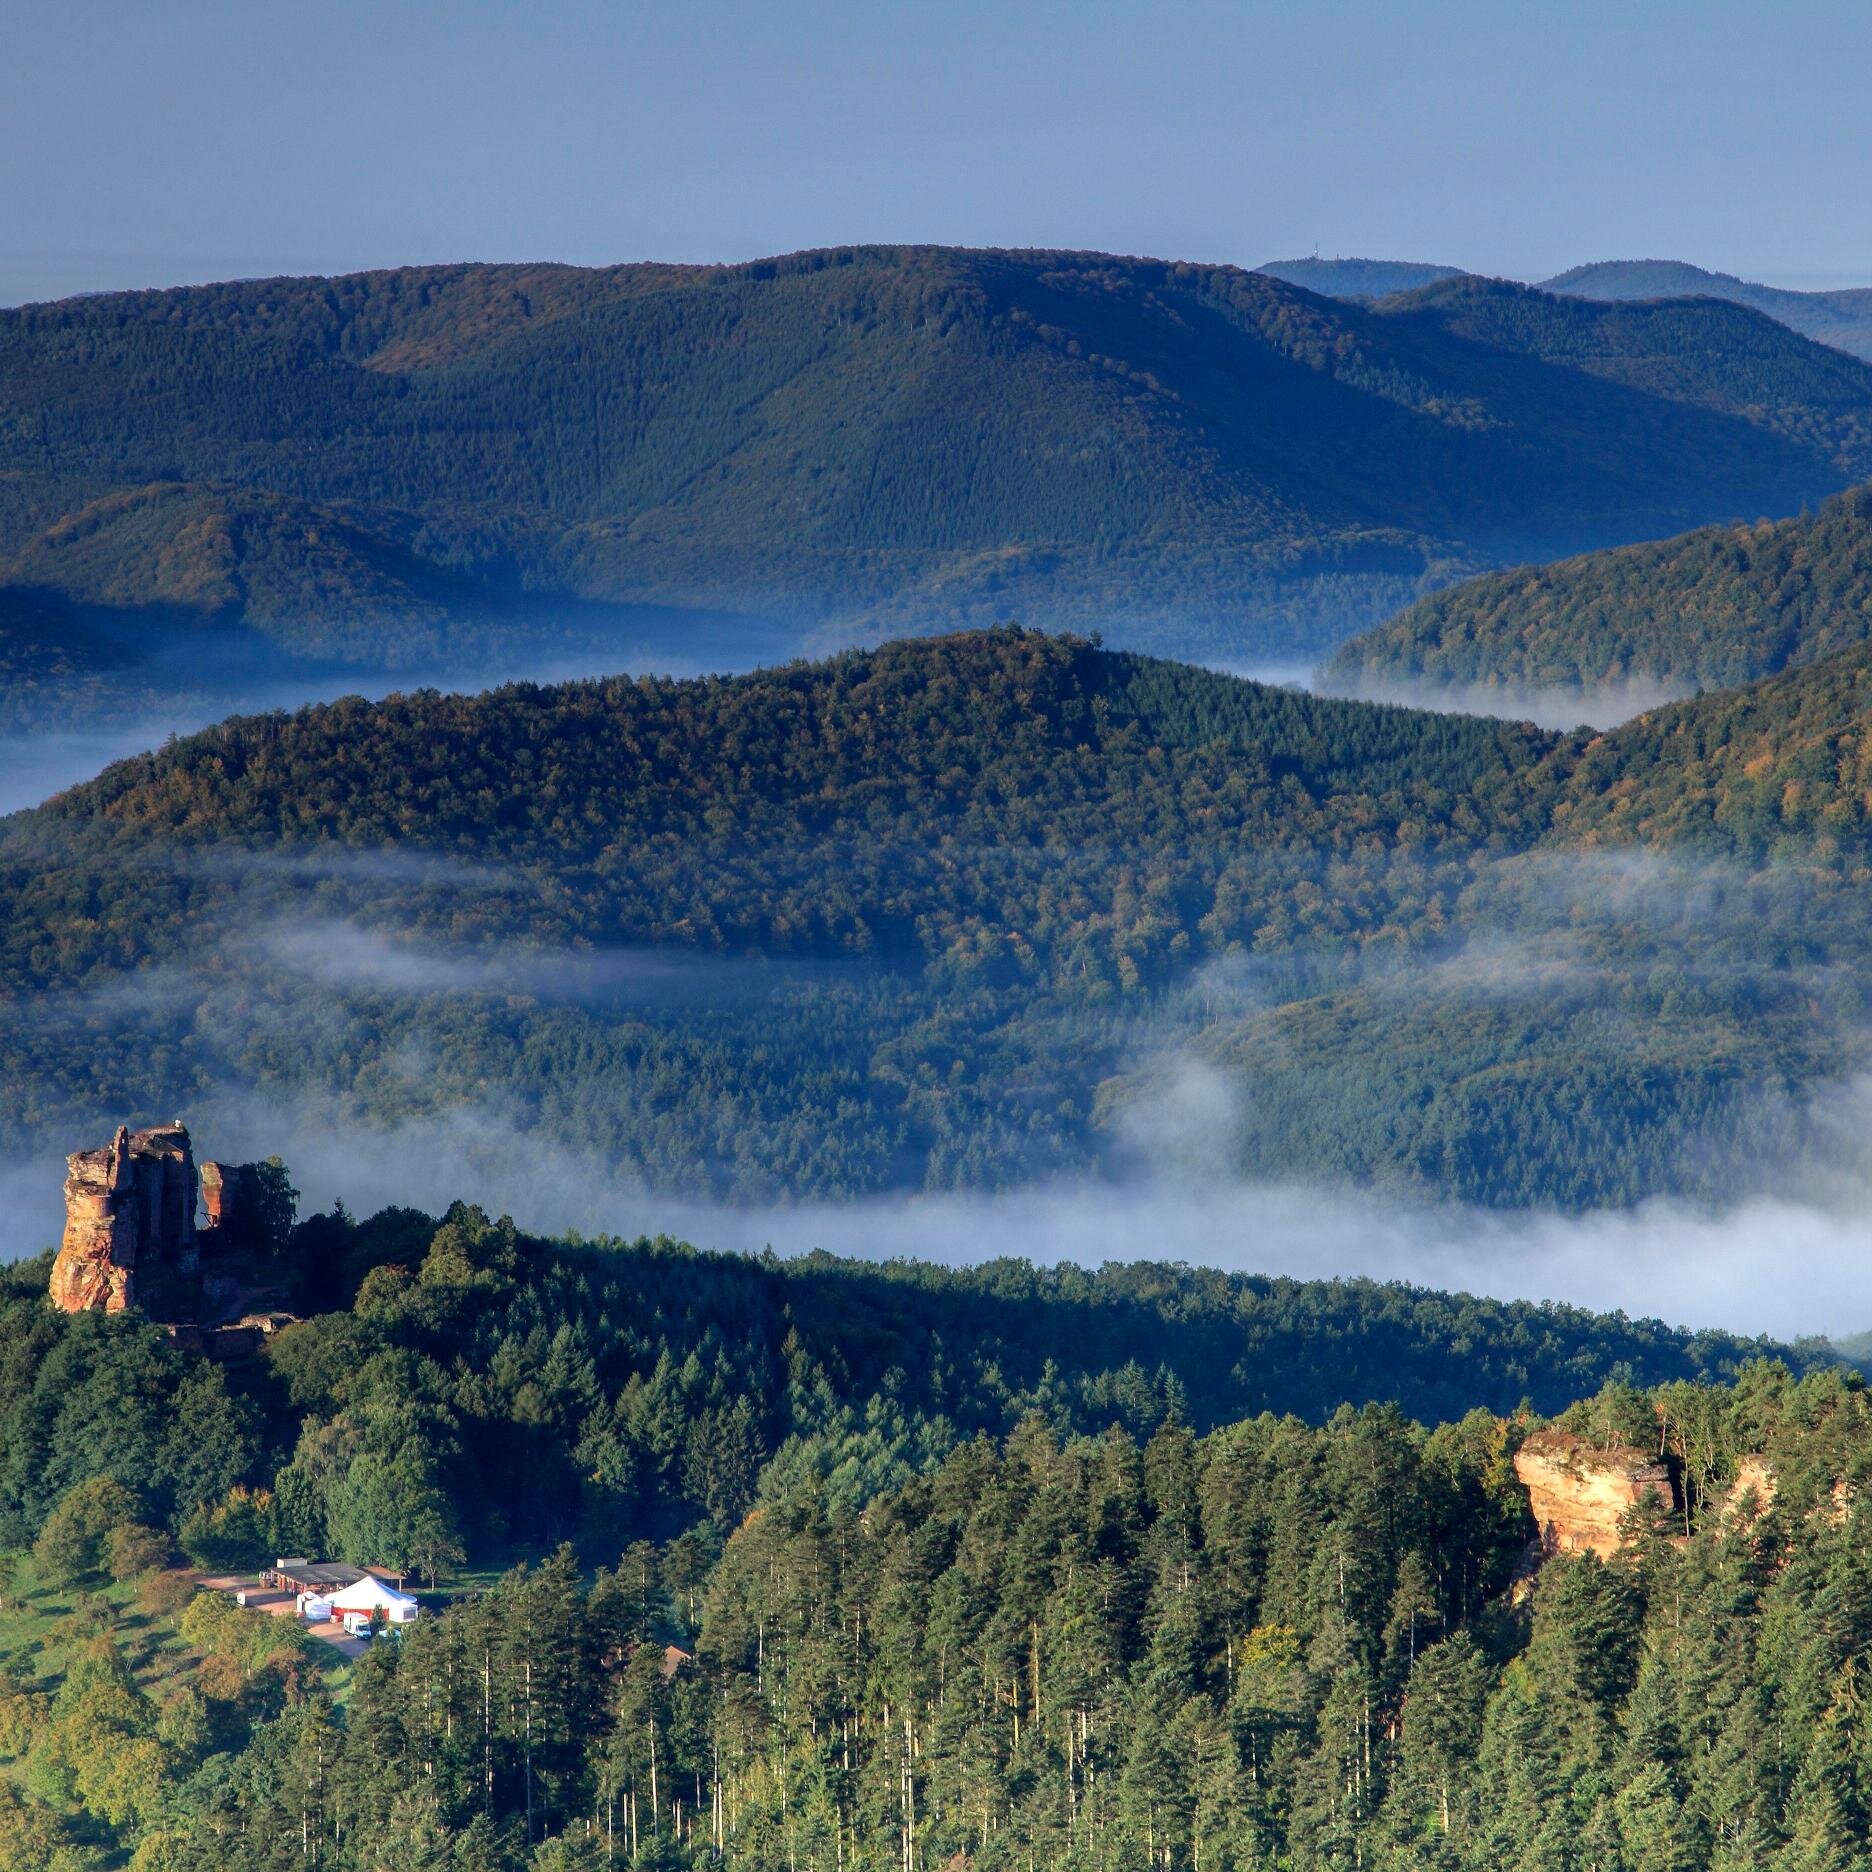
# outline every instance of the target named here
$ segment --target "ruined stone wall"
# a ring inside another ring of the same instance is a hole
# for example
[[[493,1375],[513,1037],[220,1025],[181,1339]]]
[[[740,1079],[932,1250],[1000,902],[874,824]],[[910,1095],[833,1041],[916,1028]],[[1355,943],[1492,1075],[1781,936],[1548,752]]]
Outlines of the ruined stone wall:
[[[212,1245],[218,1247],[251,1248],[259,1243],[259,1188],[253,1165],[206,1160],[199,1167],[204,1236],[212,1237]]]
[[[132,1133],[130,1140],[131,1159],[136,1178],[140,1259],[162,1262],[182,1273],[193,1273],[198,1265],[195,1219],[198,1196],[198,1180],[189,1134],[179,1120],[169,1125]]]

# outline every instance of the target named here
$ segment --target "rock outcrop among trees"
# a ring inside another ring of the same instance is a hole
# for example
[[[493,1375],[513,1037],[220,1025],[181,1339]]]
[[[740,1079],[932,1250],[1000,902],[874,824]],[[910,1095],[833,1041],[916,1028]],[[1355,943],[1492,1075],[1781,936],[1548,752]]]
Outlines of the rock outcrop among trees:
[[[1669,1467],[1650,1452],[1622,1444],[1602,1447],[1575,1433],[1556,1428],[1536,1431],[1523,1442],[1513,1458],[1516,1476],[1527,1489],[1541,1547],[1547,1553],[1591,1552],[1606,1561],[1624,1545],[1632,1514],[1650,1504],[1671,1510],[1675,1499]]]
[[[195,1226],[197,1174],[187,1129],[179,1121],[133,1133],[121,1125],[109,1146],[72,1154],[65,1186],[67,1221],[51,1281],[51,1298],[63,1311],[122,1311],[136,1304],[136,1269],[156,1261],[190,1274],[200,1265]]]

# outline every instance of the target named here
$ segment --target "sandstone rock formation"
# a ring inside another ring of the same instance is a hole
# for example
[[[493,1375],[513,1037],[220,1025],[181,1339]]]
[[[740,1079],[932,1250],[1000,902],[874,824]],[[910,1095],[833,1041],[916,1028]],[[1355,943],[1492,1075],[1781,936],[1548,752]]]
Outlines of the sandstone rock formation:
[[[159,1261],[183,1274],[193,1273],[200,1264],[195,1225],[198,1182],[189,1133],[180,1120],[130,1135],[131,1168],[135,1179],[139,1261]]]
[[[253,1166],[207,1160],[200,1165],[200,1184],[204,1234],[216,1234],[218,1246],[248,1247],[254,1245],[259,1225],[257,1181]]]
[[[109,1147],[70,1155],[65,1190],[67,1217],[60,1249],[51,1274],[50,1293],[54,1305],[67,1312],[91,1310],[121,1311],[133,1303],[138,1231],[129,1132],[121,1126]]]
[[[1515,1472],[1528,1491],[1542,1549],[1550,1554],[1589,1550],[1605,1560],[1622,1545],[1621,1520],[1649,1498],[1668,1511],[1674,1508],[1674,1492],[1668,1467],[1649,1452],[1624,1445],[1603,1449],[1570,1432],[1547,1428],[1529,1437],[1515,1454]]]
[[[212,1248],[250,1247],[258,1188],[251,1165],[204,1164],[199,1180],[187,1127],[177,1121],[133,1133],[121,1126],[109,1146],[71,1155],[65,1186],[67,1221],[49,1285],[52,1302],[63,1311],[121,1311],[138,1304],[138,1274],[158,1271],[191,1283],[198,1278],[204,1237]],[[198,1192],[207,1198],[208,1228],[199,1234],[196,1223]]]
[[[1778,1479],[1767,1456],[1751,1453],[1740,1460],[1735,1480],[1725,1495],[1720,1511],[1723,1521],[1733,1521],[1747,1513],[1750,1520],[1772,1508],[1776,1500]]]

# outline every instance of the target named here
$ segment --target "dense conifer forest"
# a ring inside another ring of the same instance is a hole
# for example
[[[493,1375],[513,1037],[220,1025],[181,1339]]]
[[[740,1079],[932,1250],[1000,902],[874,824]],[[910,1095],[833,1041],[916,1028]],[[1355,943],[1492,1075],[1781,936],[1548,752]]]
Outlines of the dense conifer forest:
[[[1246,266],[1067,249],[868,244],[709,263],[452,262],[117,291],[122,282],[413,253],[732,254],[843,212],[1001,238],[1132,238],[1158,200],[1202,251],[1304,249],[1333,224],[1488,260],[1665,220],[1838,282],[1872,19],[1671,33],[1629,7],[1541,32],[1239,9],[690,9],[352,9],[342,44],[317,12],[20,22],[17,235],[0,252],[0,304],[0,1872],[1872,1872],[1872,416],[1872,287],[1795,292],[1667,260],[1594,262],[1533,284],[1426,261],[1311,257]]]
[[[1857,664],[1837,658],[1758,690],[1665,710],[1604,739],[1308,696],[1037,634],[1006,631],[903,645],[724,681],[617,681],[339,704],[234,722],[111,770],[0,834],[0,969],[11,1136],[40,1146],[123,1112],[169,1112],[229,1093],[382,1129],[460,1111],[596,1160],[640,1186],[747,1199],[1013,1184],[1056,1172],[1122,1172],[1135,1111],[1184,1060],[1254,1090],[1212,1145],[1236,1172],[1342,1179],[1506,1205],[1623,1203],[1666,1188],[1711,1193],[1827,1146],[1824,1086],[1856,1065],[1866,966],[1863,798],[1837,751],[1860,705]]]
[[[1123,1171],[1130,1121],[1188,1061],[1252,1091],[1214,1141],[1219,1170],[1369,1183],[1490,1203],[1589,1206],[1673,1190],[1723,1196],[1832,1147],[1827,1092],[1863,1059],[1865,820],[1853,759],[1861,680],[1851,652],[1757,689],[1660,712],[1606,738],[1324,699],[1036,634],[1006,631],[911,643],[727,680],[515,686],[475,698],[425,693],[234,721],[113,769],[0,833],[0,1056],[14,1093],[10,1135],[33,1142],[233,1093],[381,1129],[453,1112],[582,1153],[637,1186],[754,1201],[911,1188],[993,1188],[1052,1174]]]
[[[11,1872],[534,1870],[640,1865],[1303,1867],[1849,1866],[1863,1849],[1861,1503],[1872,1433],[1860,1380],[1819,1356],[1638,1321],[1358,1283],[1273,1282],[1148,1264],[1048,1271],[705,1256],[668,1241],[540,1242],[464,1207],[307,1218],[281,1251],[301,1321],[247,1365],[213,1366],[135,1317],[58,1316],[45,1305],[45,1261],[9,1268],[0,1307],[0,1539],[12,1577],[0,1607],[0,1852]],[[1588,1444],[1659,1452],[1678,1498],[1633,1511],[1619,1556],[1565,1555],[1531,1568],[1532,1519],[1511,1458],[1544,1413]],[[191,1581],[309,1551],[408,1570],[425,1615],[348,1668],[316,1639]]]

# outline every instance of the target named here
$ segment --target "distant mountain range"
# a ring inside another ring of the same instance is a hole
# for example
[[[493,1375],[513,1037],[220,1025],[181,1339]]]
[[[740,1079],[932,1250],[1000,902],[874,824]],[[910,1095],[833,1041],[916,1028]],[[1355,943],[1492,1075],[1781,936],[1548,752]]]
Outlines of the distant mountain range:
[[[1581,265],[1537,283],[1541,291],[1602,301],[1635,301],[1708,297],[1750,307],[1819,342],[1872,362],[1872,287],[1809,291],[1771,287],[1676,260],[1602,261]],[[1465,269],[1415,262],[1346,258],[1268,262],[1258,270],[1325,296],[1357,300],[1382,298],[1448,278],[1469,276]]]
[[[1543,290],[1601,300],[1629,300],[1706,296],[1752,307],[1810,338],[1872,361],[1872,287],[1816,291],[1799,291],[1770,287],[1677,261],[1644,260],[1595,263],[1578,267],[1540,283]]]
[[[1491,574],[1437,592],[1340,648],[1322,672],[1329,686],[1354,693],[1395,693],[1422,685],[1464,693],[1469,704],[1514,709],[1516,697],[1556,688],[1587,692],[1621,686],[1680,693],[1746,683],[1872,639],[1872,486],[1831,499],[1816,513],[1781,522],[1712,527],[1660,541]]]
[[[1339,298],[1378,299],[1430,285],[1444,279],[1468,276],[1466,269],[1427,263],[1346,258],[1323,259],[1316,257],[1266,263],[1256,271],[1324,296]]]
[[[470,645],[671,625],[699,652],[726,622],[757,620],[771,651],[1014,616],[1239,660],[1314,654],[1460,573],[1665,534],[1737,514],[1784,514],[1872,472],[1872,370],[1747,309],[1708,301],[1610,307],[1497,282],[1445,278],[1372,306],[1331,300],[1267,274],[1088,254],[857,247],[728,267],[458,266],[100,296],[0,313],[0,587],[0,669],[33,671],[35,709],[78,678],[107,682],[183,632],[197,667],[246,654],[390,669],[427,666]]]

